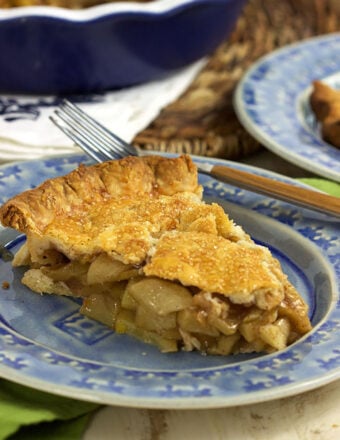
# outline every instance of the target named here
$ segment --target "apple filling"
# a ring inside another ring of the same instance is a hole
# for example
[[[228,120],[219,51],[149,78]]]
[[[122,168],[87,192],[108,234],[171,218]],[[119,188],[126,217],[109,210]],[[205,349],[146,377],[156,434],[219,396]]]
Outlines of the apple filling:
[[[144,275],[143,266],[125,264],[104,254],[99,254],[90,264],[77,261],[68,261],[65,256],[53,249],[44,250],[39,259],[43,264],[31,261],[26,243],[16,255],[13,262],[13,266],[30,265],[30,269],[25,273],[22,282],[35,292],[68,295],[82,298],[81,313],[106,325],[119,333],[126,333],[147,343],[155,344],[162,352],[174,352],[182,349],[187,351],[196,350],[210,354],[226,355],[237,353],[281,350],[294,341],[302,334],[309,330],[309,321],[304,318],[306,307],[289,283],[285,286],[283,299],[274,307],[265,310],[254,303],[246,304],[238,304],[220,293],[208,292],[194,286],[185,286],[177,282]],[[294,302],[294,309],[287,307]]]

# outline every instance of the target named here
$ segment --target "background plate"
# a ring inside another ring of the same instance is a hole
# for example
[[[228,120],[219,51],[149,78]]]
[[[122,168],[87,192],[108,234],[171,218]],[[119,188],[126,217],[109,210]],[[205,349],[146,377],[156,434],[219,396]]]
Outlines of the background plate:
[[[145,344],[126,335],[117,335],[102,325],[79,314],[77,300],[55,296],[41,296],[31,292],[20,283],[21,271],[13,268],[6,258],[6,252],[16,250],[24,240],[10,229],[0,229],[1,244],[7,244],[0,263],[0,282],[9,281],[11,287],[0,294],[0,375],[10,380],[53,393],[90,401],[127,406],[157,408],[204,408],[236,405],[262,401],[295,394],[312,389],[340,377],[340,351],[338,347],[338,333],[340,325],[339,289],[340,267],[340,241],[338,231],[339,224],[307,211],[220,183],[206,176],[201,176],[206,200],[219,202],[256,240],[267,245],[281,262],[284,270],[310,306],[310,314],[314,328],[311,333],[281,352],[268,355],[204,356],[198,353],[181,353],[162,354],[155,347]],[[89,162],[83,154],[73,156],[12,164],[0,168],[0,203],[22,190],[33,187],[45,179],[69,172],[81,162]],[[283,180],[290,180],[263,170],[218,160],[194,158],[195,160],[223,164]]]
[[[235,110],[242,124],[255,138],[270,150],[289,161],[307,170],[336,181],[340,182],[340,150],[328,144],[322,140],[316,126],[310,122],[313,117],[308,102],[308,93],[313,80],[326,78],[340,71],[340,33],[309,39],[277,50],[268,55],[263,57],[248,70],[238,85],[235,93],[234,102]],[[332,85],[336,85],[335,76]]]

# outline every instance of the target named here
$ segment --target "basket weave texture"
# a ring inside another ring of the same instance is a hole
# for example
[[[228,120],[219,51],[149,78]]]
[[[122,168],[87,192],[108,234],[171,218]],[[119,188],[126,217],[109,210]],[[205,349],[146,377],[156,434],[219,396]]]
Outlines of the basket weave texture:
[[[215,51],[209,58],[208,62],[185,92],[174,102],[164,108],[152,123],[135,137],[134,143],[144,149],[149,150],[185,153],[214,157],[220,157],[233,160],[247,156],[259,150],[263,147],[249,135],[239,122],[234,111],[232,101],[235,88],[242,75],[258,58],[278,48],[297,41],[319,35],[340,31],[340,0],[249,0],[236,24],[234,31]]]

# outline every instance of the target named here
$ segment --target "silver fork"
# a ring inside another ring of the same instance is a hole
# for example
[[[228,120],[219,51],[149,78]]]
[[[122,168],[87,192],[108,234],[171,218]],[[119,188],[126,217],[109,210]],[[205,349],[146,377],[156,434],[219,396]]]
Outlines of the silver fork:
[[[291,203],[298,206],[340,218],[340,198],[331,196],[321,192],[308,189],[229,167],[221,165],[213,165],[196,160],[198,171],[211,176],[219,180],[237,187]],[[151,154],[141,150],[129,144],[113,133],[78,107],[65,99],[60,106],[49,119],[83,150],[97,162],[123,158],[129,155],[137,156]]]

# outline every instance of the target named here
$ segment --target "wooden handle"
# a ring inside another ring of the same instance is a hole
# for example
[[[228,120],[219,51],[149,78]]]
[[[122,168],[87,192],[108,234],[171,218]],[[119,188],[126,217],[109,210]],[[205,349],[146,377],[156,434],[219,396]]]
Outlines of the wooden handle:
[[[305,208],[315,210],[324,214],[330,214],[340,219],[340,198],[328,195],[324,193],[289,184],[269,178],[230,168],[225,166],[214,165],[210,173],[211,175],[225,182],[241,188],[256,192],[275,198],[301,206]]]

